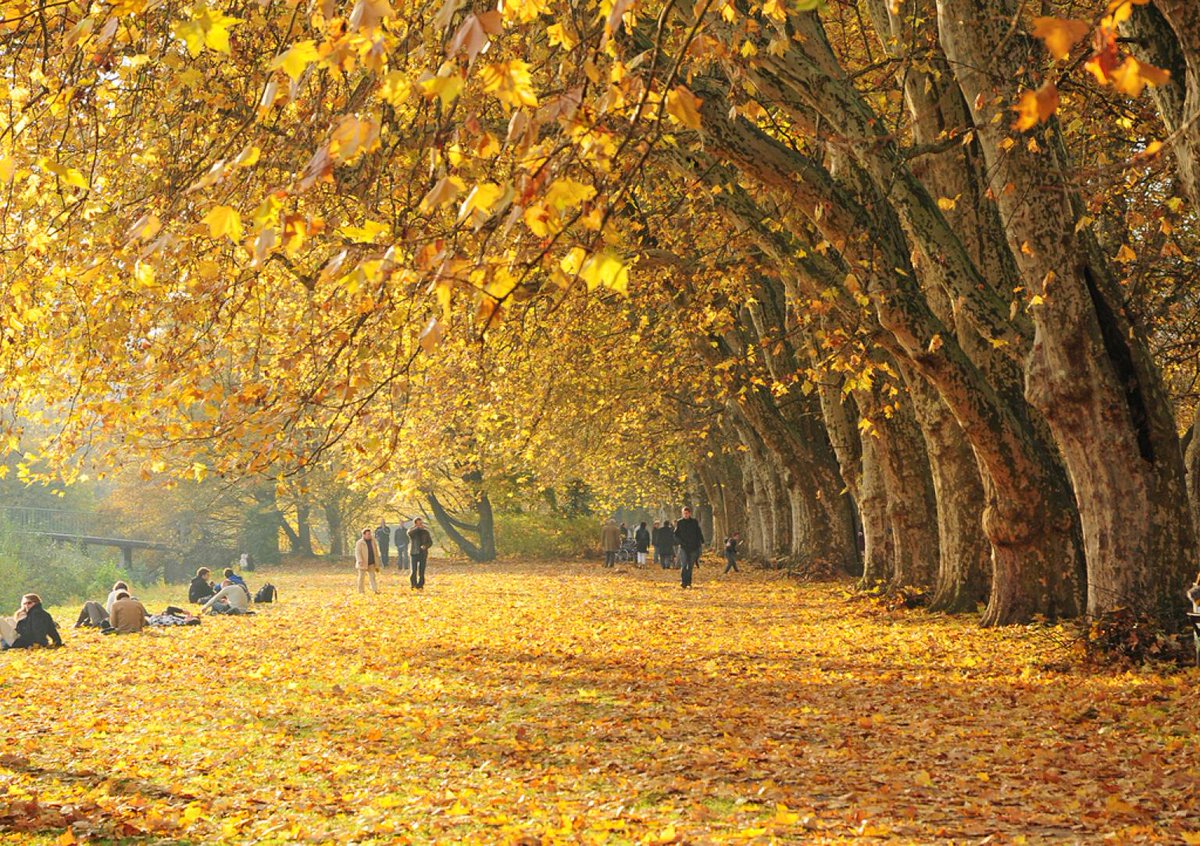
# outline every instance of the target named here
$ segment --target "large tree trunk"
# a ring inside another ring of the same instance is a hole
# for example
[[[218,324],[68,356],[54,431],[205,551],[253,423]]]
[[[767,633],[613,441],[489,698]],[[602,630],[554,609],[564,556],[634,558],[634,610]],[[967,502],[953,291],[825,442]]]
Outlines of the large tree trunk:
[[[1040,47],[1012,29],[1012,7],[997,0],[980,9],[978,0],[938,0],[940,39],[968,103],[999,189],[995,191],[1009,243],[1028,288],[1043,299],[1033,310],[1036,332],[1027,370],[1026,398],[1045,415],[1069,471],[1079,512],[1087,564],[1087,611],[1094,616],[1123,606],[1170,620],[1196,552],[1177,434],[1161,380],[1138,327],[1132,323],[1096,241],[1085,227],[1076,232],[1081,214],[1066,176],[1070,168],[1053,122],[1038,134],[1039,152],[1022,143],[1000,148],[1010,133],[1005,120],[993,120],[1020,93],[1013,78],[1019,68],[1033,66],[1043,54]]]
[[[495,560],[496,554],[494,527],[494,518],[489,498],[486,493],[479,493],[470,505],[475,513],[475,523],[468,523],[453,515],[433,492],[429,491],[426,495],[432,513],[442,533],[454,543],[471,560],[479,563]],[[469,539],[468,534],[475,534],[475,540]]]
[[[855,394],[860,408],[873,425],[871,436],[875,438],[887,495],[887,514],[892,540],[892,585],[899,587],[908,586],[931,587],[938,568],[938,525],[933,487],[925,443],[912,415],[912,406],[898,397],[892,400],[890,417],[884,417],[878,402],[863,390]]]
[[[860,502],[860,514],[864,537],[863,572],[860,583],[865,587],[871,587],[879,583],[891,583],[894,572],[894,555],[892,531],[887,511],[888,503],[886,486],[878,442],[875,437],[868,435],[862,438],[862,476]]]
[[[983,486],[975,456],[959,425],[939,396],[917,374],[905,373],[915,412],[926,443],[937,505],[939,548],[938,568],[930,610],[953,612],[974,611],[979,604],[986,601],[990,591],[990,549],[982,528],[984,501]]]
[[[1138,19],[1149,15],[1152,8],[1156,8],[1169,25],[1176,39],[1172,53],[1153,57],[1153,62],[1172,71],[1173,78],[1165,94],[1182,89],[1182,103],[1175,101],[1166,104],[1159,92],[1154,92],[1175,155],[1178,172],[1195,210],[1200,210],[1200,5],[1193,0],[1154,0],[1154,6],[1135,13],[1132,23],[1138,27]],[[1179,74],[1180,68],[1176,55],[1181,56],[1183,75]],[[1159,31],[1152,33],[1157,41],[1162,41]]]

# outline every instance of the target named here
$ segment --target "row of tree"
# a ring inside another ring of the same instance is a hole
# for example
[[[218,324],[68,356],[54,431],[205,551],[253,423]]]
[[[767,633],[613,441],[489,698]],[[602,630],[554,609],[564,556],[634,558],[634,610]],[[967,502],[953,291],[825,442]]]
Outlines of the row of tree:
[[[734,0],[531,0],[498,8],[462,1],[76,5],[30,0],[2,22],[9,122],[1,133],[3,324],[0,352],[14,444],[26,419],[53,427],[54,438],[23,445],[31,466],[67,475],[99,451],[156,472],[293,480],[320,471],[366,490],[381,483],[434,504],[448,486],[484,529],[493,501],[581,479],[613,502],[668,501],[690,483],[714,504],[720,532],[744,525],[754,550],[864,572],[867,579],[932,587],[937,607],[961,611],[987,599],[986,624],[1132,608],[1167,617],[1195,563],[1196,473],[1188,474],[1179,433],[1194,405],[1196,205],[1200,119],[1200,15],[1187,0],[1111,0],[1043,5],[1040,18],[1011,0],[864,0],[855,4]]]

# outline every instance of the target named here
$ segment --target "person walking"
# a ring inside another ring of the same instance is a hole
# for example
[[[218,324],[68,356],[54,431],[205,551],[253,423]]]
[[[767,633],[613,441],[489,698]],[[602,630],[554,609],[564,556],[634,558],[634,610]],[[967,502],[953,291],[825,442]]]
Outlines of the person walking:
[[[674,531],[674,526],[670,520],[665,520],[663,526],[663,561],[662,565],[664,569],[674,569],[676,566],[676,557],[675,550],[677,546]]]
[[[692,509],[685,506],[682,510],[682,515],[675,525],[674,534],[679,546],[681,577],[681,587],[685,589],[690,588],[692,584],[693,569],[698,562],[704,541],[703,534],[699,523],[692,515]]]
[[[379,567],[379,558],[373,534],[371,528],[364,528],[355,546],[355,565],[357,573],[357,584],[359,594],[364,593],[365,582],[369,576],[371,587],[374,593],[379,594],[376,577]]]
[[[634,536],[637,558],[637,566],[642,567],[646,566],[651,537],[645,521],[641,521],[636,531]]]
[[[406,519],[401,518],[398,524],[393,531],[393,538],[395,547],[396,559],[396,567],[399,570],[408,566],[410,561],[409,554],[409,540],[408,533],[409,527]]]
[[[725,540],[724,552],[727,563],[724,573],[729,573],[730,571],[739,572],[737,565],[737,555],[739,539],[739,534],[735,532]]]
[[[374,534],[381,561],[381,568],[387,568],[389,561],[389,552],[391,536],[391,530],[386,523],[386,520],[381,518],[380,525],[375,529]],[[396,567],[400,566],[399,560]]]
[[[614,519],[609,518],[603,526],[601,532],[601,547],[605,556],[604,567],[609,568],[615,565],[617,553],[620,548],[621,538],[619,527]]]
[[[651,528],[651,544],[654,550],[653,560],[656,565],[663,566],[663,548],[664,544],[663,537],[663,528],[660,521],[654,521]]]
[[[431,534],[424,526],[423,518],[418,517],[413,520],[414,524],[408,532],[410,556],[410,582],[412,589],[423,590],[425,583],[425,575],[428,552],[433,543]]]

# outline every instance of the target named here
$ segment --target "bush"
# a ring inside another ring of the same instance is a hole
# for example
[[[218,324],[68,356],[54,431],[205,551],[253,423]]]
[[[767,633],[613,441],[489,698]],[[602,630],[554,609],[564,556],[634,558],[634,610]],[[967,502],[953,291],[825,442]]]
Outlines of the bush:
[[[593,517],[577,517],[569,518],[530,513],[497,514],[495,518],[495,532],[498,555],[515,555],[528,558],[551,558],[580,557],[596,553],[599,547],[599,522]]]
[[[46,605],[64,605],[89,599],[104,599],[115,581],[129,578],[114,559],[101,554],[94,557],[74,546],[56,544],[39,537],[12,532],[0,524],[0,614],[9,615],[16,609],[23,593],[39,593]]]

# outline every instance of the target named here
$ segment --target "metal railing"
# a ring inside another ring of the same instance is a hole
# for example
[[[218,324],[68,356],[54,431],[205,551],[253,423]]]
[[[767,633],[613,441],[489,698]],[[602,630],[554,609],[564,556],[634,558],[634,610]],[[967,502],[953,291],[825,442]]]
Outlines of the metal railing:
[[[91,512],[22,506],[0,506],[0,519],[14,530],[20,532],[85,536],[101,534],[102,519],[100,515]]]

